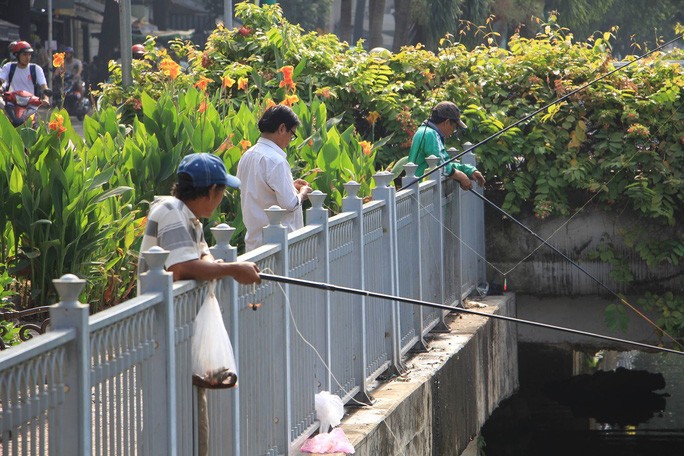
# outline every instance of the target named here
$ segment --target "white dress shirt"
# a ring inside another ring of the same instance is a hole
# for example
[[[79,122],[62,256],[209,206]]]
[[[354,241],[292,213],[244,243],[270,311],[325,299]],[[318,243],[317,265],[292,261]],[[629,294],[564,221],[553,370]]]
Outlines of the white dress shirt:
[[[282,224],[291,232],[303,227],[302,199],[295,188],[290,166],[285,152],[271,140],[264,138],[260,138],[255,145],[243,154],[238,164],[237,175],[241,182],[240,191],[242,215],[247,231],[245,239],[246,250],[250,251],[263,244],[263,227],[268,226],[268,219],[264,210],[276,205],[288,211],[283,219]]]

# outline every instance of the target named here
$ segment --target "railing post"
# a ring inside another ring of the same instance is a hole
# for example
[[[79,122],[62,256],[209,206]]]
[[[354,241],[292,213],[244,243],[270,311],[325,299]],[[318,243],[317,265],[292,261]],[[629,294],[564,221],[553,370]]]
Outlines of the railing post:
[[[361,185],[354,181],[350,181],[343,185],[347,196],[343,200],[343,212],[352,212],[356,214],[353,224],[353,243],[357,248],[354,257],[358,260],[355,266],[357,281],[349,286],[365,289],[364,238],[363,237],[364,230],[363,211],[363,200],[357,196]],[[360,356],[355,357],[353,370],[354,376],[359,382],[359,392],[354,399],[360,403],[367,404],[373,403],[373,399],[368,390],[367,380],[368,376],[367,368],[368,364],[367,359],[367,332],[366,309],[366,299],[362,295],[358,315],[360,315],[360,334],[361,346],[359,349]]]
[[[292,399],[291,344],[291,325],[288,305],[290,294],[288,284],[280,284],[285,294],[283,304],[282,314],[284,330],[284,335],[282,357],[284,361],[283,370],[284,374],[284,390],[274,392],[274,396],[283,401],[282,407],[274,407],[275,413],[282,412],[282,443],[281,454],[290,455],[290,449],[292,418]],[[287,211],[275,205],[265,210],[270,224],[264,228],[263,233],[264,244],[277,244],[281,247],[280,251],[276,256],[276,263],[284,276],[288,276],[289,266],[288,232],[286,227],[281,224],[282,219]],[[274,371],[278,371],[277,366]],[[277,274],[278,270],[273,272]]]
[[[385,171],[380,171],[373,176],[376,186],[372,192],[373,200],[384,200],[386,211],[383,211],[383,224],[387,234],[387,238],[385,244],[389,254],[388,270],[390,275],[390,287],[389,294],[396,295],[397,293],[398,275],[397,246],[396,201],[396,189],[389,184],[392,182],[392,173]],[[406,369],[401,358],[401,331],[399,313],[399,302],[393,301],[391,305],[391,325],[392,329],[391,344],[393,367],[397,374],[405,373]]]
[[[318,237],[318,255],[322,260],[324,271],[323,279],[326,283],[330,283],[330,257],[329,253],[330,249],[329,236],[329,217],[328,210],[322,206],[327,195],[316,189],[308,195],[312,207],[307,210],[307,224],[312,225],[320,225],[322,229],[321,233]],[[325,341],[326,347],[325,356],[327,365],[331,366],[332,355],[331,338],[331,304],[330,293],[326,291],[325,296],[326,319],[325,317]],[[325,390],[332,391],[332,378],[331,369],[327,370]]]
[[[151,363],[150,370],[156,377],[142,380],[151,386],[147,403],[150,407],[146,411],[143,418],[146,425],[145,432],[150,434],[152,441],[161,446],[156,454],[163,454],[173,456],[177,455],[177,401],[175,339],[175,326],[173,292],[173,275],[164,269],[164,264],[169,253],[160,247],[154,246],[148,251],[141,253],[150,269],[139,277],[140,294],[155,293],[162,293],[163,299],[155,314],[155,325],[157,329],[157,340],[158,346],[155,355],[147,362]]]
[[[217,405],[210,408],[210,428],[215,429],[220,433],[219,437],[221,448],[214,450],[220,452],[223,448],[232,447],[232,455],[238,455],[240,451],[241,422],[240,417],[240,388],[234,388],[227,394],[223,390],[213,391],[207,390],[208,403]],[[235,357],[236,365],[240,366],[239,353],[239,333],[238,314],[239,310],[238,299],[238,285],[232,278],[223,278],[219,283],[217,298],[222,309],[224,324],[228,331]],[[236,228],[223,223],[211,228],[210,229],[216,244],[209,250],[215,259],[227,262],[237,262],[237,248],[229,244]],[[230,409],[230,425],[223,425],[223,414],[226,409]],[[210,439],[215,443],[216,439]]]
[[[475,284],[478,287],[487,283],[486,274],[487,263],[486,265],[485,232],[484,203],[481,199],[477,199],[474,204],[476,209],[472,211],[468,215],[468,219],[472,221],[474,226],[478,228],[476,235],[477,239],[474,243],[473,247],[477,252],[477,278]],[[477,166],[476,156],[471,152],[467,152],[461,159],[462,163]],[[482,195],[485,190],[474,183],[472,190]],[[467,142],[463,146],[466,150],[471,147],[473,143]]]
[[[415,163],[409,162],[404,167],[406,175],[402,180],[402,188],[410,191],[412,196],[410,200],[411,211],[415,216],[416,224],[415,222],[414,237],[415,241],[411,246],[412,250],[411,255],[414,260],[412,268],[416,269],[418,274],[410,274],[416,282],[416,287],[417,295],[412,297],[418,299],[422,299],[423,266],[420,260],[422,257],[421,226],[421,218],[420,216],[422,208],[420,201],[420,184],[416,180],[416,171],[418,167]],[[427,344],[425,341],[423,333],[423,310],[422,306],[411,306],[413,309],[413,326],[418,337],[418,341],[412,348],[413,351],[427,351]]]
[[[76,428],[76,438],[69,438],[63,434],[63,454],[82,455],[90,455],[92,451],[92,427],[91,404],[90,367],[91,362],[90,347],[89,316],[89,306],[79,302],[78,298],[86,282],[72,274],[65,274],[61,278],[52,280],[61,301],[50,308],[51,326],[53,330],[76,329],[76,337],[73,343],[67,344],[64,371],[65,387],[69,389],[65,399],[62,423],[63,429],[67,429],[72,426]]]
[[[435,190],[433,194],[433,203],[434,211],[433,215],[436,219],[436,223],[429,223],[431,228],[428,233],[421,233],[425,236],[429,236],[429,239],[437,244],[438,270],[439,276],[437,282],[437,297],[440,304],[444,303],[444,279],[445,275],[444,270],[444,260],[443,256],[444,248],[444,223],[442,199],[442,173],[436,172],[428,176],[428,180],[433,181]],[[436,332],[449,332],[449,329],[444,320],[444,312],[440,311],[440,317],[439,322],[432,330]],[[426,160],[429,170],[433,169],[439,165],[440,161],[438,157],[431,155]]]

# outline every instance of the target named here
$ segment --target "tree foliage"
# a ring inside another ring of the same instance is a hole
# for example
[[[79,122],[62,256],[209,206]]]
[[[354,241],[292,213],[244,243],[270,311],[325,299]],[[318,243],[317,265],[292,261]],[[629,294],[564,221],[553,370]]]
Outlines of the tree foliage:
[[[97,119],[85,121],[85,146],[77,136],[72,141],[79,157],[99,157],[98,167],[114,166],[108,188],[131,187],[142,200],[169,190],[158,186],[167,185],[179,157],[191,151],[217,151],[233,169],[243,149],[257,138],[256,119],[269,102],[291,104],[304,121],[291,165],[317,188],[329,195],[328,207],[339,207],[342,182],[351,178],[371,186],[370,174],[376,169],[393,168],[393,163],[405,155],[416,126],[425,119],[436,102],[447,99],[460,105],[469,129],[446,145],[463,148],[465,140],[475,144],[615,67],[609,48],[614,36],[608,31],[587,42],[577,41],[554,21],[534,23],[541,33],[532,38],[513,34],[506,50],[485,34],[483,43],[470,50],[454,35],[442,40],[436,53],[419,46],[406,46],[399,52],[370,53],[327,34],[308,33],[285,20],[279,7],[240,3],[236,9],[243,26],[232,30],[220,27],[210,37],[203,50],[187,42],[173,42],[168,52],[155,49],[153,40],[148,41],[146,60],[133,62],[135,85],[123,89],[118,65],[112,65],[111,82],[104,87]],[[684,201],[684,68],[667,62],[668,56],[657,52],[646,61],[631,65],[572,96],[476,149],[479,167],[488,178],[488,190],[510,213],[536,214],[541,220],[551,215],[568,216],[590,199],[608,211],[629,210],[652,228],[623,234],[639,258],[651,265],[681,265],[684,255],[683,215]],[[0,125],[10,140],[0,144],[1,155],[23,163],[24,149],[34,150],[34,144],[67,144],[52,131],[30,132],[27,126],[18,137],[8,125]],[[0,191],[3,200],[17,202],[15,214],[22,209],[20,198],[35,199],[38,193],[6,194],[19,189],[17,164],[9,164]],[[88,185],[77,177],[73,186],[49,175],[50,167],[34,166],[33,180],[45,179],[58,190],[39,194],[47,199],[67,188],[76,193]],[[140,208],[138,199],[130,207],[113,205],[107,216],[118,218]],[[631,280],[629,272],[608,250],[600,252],[626,280]],[[31,233],[4,237],[15,242],[44,242]],[[229,221],[240,223],[235,201],[224,209]],[[33,214],[24,225],[35,231],[47,228]],[[31,254],[53,246],[54,240],[46,238],[43,247],[26,247]],[[7,232],[8,220],[0,212],[0,227]],[[100,261],[118,265],[125,255]],[[58,169],[55,155],[44,156]],[[131,244],[117,247],[127,253]],[[68,175],[78,176],[78,166]]]

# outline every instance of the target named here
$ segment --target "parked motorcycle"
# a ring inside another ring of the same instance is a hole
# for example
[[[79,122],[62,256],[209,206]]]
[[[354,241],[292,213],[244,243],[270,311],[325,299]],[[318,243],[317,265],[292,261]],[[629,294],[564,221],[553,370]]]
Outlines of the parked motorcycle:
[[[4,104],[3,110],[13,126],[17,127],[25,123],[32,115],[36,114],[41,104],[40,98],[26,91],[18,91],[4,92],[2,96]],[[33,118],[33,126],[35,127],[37,123],[36,115]]]

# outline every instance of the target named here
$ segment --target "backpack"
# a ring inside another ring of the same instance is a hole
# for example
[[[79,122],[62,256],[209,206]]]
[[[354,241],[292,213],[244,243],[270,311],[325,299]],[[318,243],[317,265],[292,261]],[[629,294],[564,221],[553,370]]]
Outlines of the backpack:
[[[34,84],[34,95],[39,96],[41,91],[37,83],[36,70],[36,64],[30,63],[29,66],[30,74],[32,81]],[[9,70],[8,79],[6,83],[5,90],[9,90],[11,83],[15,73],[17,67],[17,63],[12,63]]]

